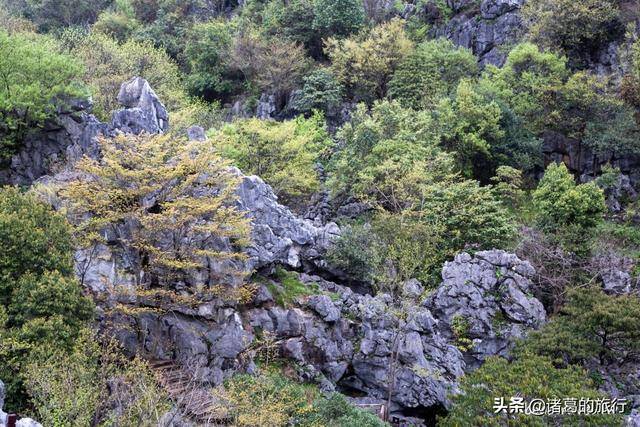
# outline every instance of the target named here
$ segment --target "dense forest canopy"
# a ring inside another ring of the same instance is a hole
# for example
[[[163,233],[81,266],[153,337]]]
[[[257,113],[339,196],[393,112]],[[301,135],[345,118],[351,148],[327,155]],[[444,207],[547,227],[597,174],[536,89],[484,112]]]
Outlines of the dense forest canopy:
[[[189,382],[189,397],[205,395],[211,421],[242,426],[382,426],[402,416],[416,425],[619,425],[640,403],[640,217],[640,2],[633,0],[35,0],[0,0],[0,185],[0,241],[0,376],[5,388],[4,410],[35,418],[45,425],[177,425],[196,416],[158,373],[170,362],[191,369],[198,355],[207,360]],[[513,396],[544,399],[634,397],[624,411],[614,414],[537,416],[494,412],[494,398]],[[141,94],[132,103],[125,83],[139,85],[161,126],[138,133],[119,116],[123,106],[148,121]],[[175,333],[192,320],[211,341],[186,362],[176,356],[194,344]],[[463,276],[463,290],[448,293],[478,312],[441,308],[445,285]],[[156,332],[176,346],[159,362],[159,343],[128,352],[131,341],[155,339]],[[300,314],[324,322],[311,338],[302,332],[286,335]],[[320,330],[349,342],[328,356],[320,350]],[[40,166],[25,183],[12,178],[23,162],[36,157]],[[449,385],[436,399],[412,396],[411,386],[435,389],[439,380]],[[285,258],[261,259],[283,249],[261,241],[288,233]],[[365,396],[386,408],[379,417],[352,404]],[[100,263],[113,283],[91,284],[91,263]],[[485,259],[503,249],[513,268]],[[521,313],[510,313],[508,298],[529,301]],[[437,365],[439,359],[460,360],[461,366]],[[502,309],[485,316],[485,309],[500,302]],[[443,270],[472,265],[448,277]],[[90,134],[91,149],[76,142]],[[160,333],[151,324],[164,318]],[[227,340],[243,347],[234,352]],[[264,219],[269,208],[276,218]]]

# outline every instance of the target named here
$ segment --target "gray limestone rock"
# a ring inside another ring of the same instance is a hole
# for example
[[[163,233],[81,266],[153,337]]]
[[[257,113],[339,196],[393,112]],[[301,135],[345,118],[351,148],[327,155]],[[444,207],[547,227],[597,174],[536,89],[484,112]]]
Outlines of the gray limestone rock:
[[[143,132],[152,133],[162,133],[168,129],[168,112],[146,80],[140,77],[135,77],[122,84],[118,96],[118,102],[126,108],[116,112],[112,115],[112,126],[122,132],[138,134]]]
[[[528,329],[538,329],[546,320],[546,314],[542,303],[532,296],[530,279],[534,273],[533,267],[527,262],[520,260],[516,255],[495,250],[479,252],[473,257],[465,253],[460,254],[451,262],[446,263],[442,272],[443,282],[425,304],[444,327],[440,329],[448,338],[454,339],[451,327],[456,318],[463,319],[468,325],[467,338],[474,341],[472,349],[465,354],[468,369],[478,367],[488,355],[506,355],[514,339],[522,337]]]

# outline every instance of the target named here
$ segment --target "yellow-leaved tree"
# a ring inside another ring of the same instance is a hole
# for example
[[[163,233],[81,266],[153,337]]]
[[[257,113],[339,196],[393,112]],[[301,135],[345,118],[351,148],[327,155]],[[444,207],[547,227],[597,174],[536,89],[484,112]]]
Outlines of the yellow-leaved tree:
[[[99,141],[102,155],[99,160],[85,157],[76,164],[80,176],[60,191],[67,203],[69,216],[76,227],[76,233],[85,247],[105,243],[118,247],[124,265],[133,273],[138,289],[173,294],[177,283],[186,283],[193,292],[212,292],[229,296],[226,284],[241,284],[246,273],[243,267],[244,254],[240,249],[249,242],[250,222],[235,205],[236,191],[240,178],[207,142],[191,142],[169,135],[120,135],[111,139],[102,137]]]

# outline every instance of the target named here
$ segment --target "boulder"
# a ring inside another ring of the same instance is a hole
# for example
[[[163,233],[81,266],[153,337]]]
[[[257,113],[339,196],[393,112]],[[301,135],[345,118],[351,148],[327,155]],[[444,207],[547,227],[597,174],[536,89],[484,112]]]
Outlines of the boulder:
[[[127,133],[139,134],[143,132],[152,133],[160,133],[165,132],[168,128],[168,112],[146,80],[140,77],[135,77],[122,84],[117,98],[119,103],[125,107],[125,108],[114,113],[112,117],[112,126],[121,131]]]
[[[442,333],[455,342],[457,338],[453,325],[458,319],[468,326],[468,330],[464,332],[466,339],[472,340],[473,346],[464,353],[468,369],[478,368],[487,356],[496,355],[506,356],[515,339],[522,338],[528,329],[538,329],[546,320],[546,314],[542,303],[532,296],[531,279],[535,272],[533,268],[528,262],[520,260],[516,255],[501,251],[496,250],[479,252],[473,257],[466,253],[459,254],[454,260],[445,264],[442,273],[443,282],[425,304],[440,322]]]

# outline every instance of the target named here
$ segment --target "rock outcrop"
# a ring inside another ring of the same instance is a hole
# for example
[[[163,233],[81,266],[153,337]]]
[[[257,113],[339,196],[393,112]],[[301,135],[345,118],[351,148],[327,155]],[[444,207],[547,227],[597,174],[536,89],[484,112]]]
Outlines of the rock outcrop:
[[[515,339],[522,338],[528,329],[537,329],[545,322],[546,316],[543,304],[531,295],[532,290],[530,278],[534,277],[535,271],[529,263],[521,260],[515,255],[500,251],[486,251],[477,253],[474,258],[465,253],[460,254],[451,262],[446,263],[443,269],[443,282],[428,302],[434,315],[446,325],[443,332],[448,338],[456,339],[453,325],[456,321],[467,326],[467,330],[462,332],[466,339],[472,340],[472,346],[465,356],[468,368],[477,368],[487,356],[496,355],[506,356],[510,345]]]
[[[519,35],[524,27],[518,12],[525,0],[482,0],[479,4],[474,0],[451,0],[447,2],[454,12],[452,19],[435,31],[436,35],[446,37],[458,45],[470,49],[478,58],[480,65],[491,64],[500,66],[504,63],[509,46],[517,41]]]
[[[13,156],[8,167],[0,171],[0,184],[29,185],[42,176],[55,174],[65,170],[70,170],[75,162],[86,154],[93,157],[98,156],[99,148],[95,138],[100,135],[112,136],[119,132],[140,134],[141,132],[158,133],[168,130],[168,115],[164,106],[146,80],[139,77],[134,77],[122,85],[117,99],[124,108],[114,112],[110,123],[103,123],[90,113],[92,105],[89,99],[72,100],[59,110],[55,118],[48,121],[42,130],[28,134],[19,152]]]
[[[121,290],[133,290],[135,283],[123,252],[107,244],[91,250],[78,250],[75,257],[77,273],[83,285],[99,296],[102,326],[120,340],[126,350],[156,360],[174,362],[194,369],[200,381],[215,385],[237,372],[254,372],[256,359],[265,347],[274,348],[289,361],[301,379],[316,382],[325,390],[355,390],[373,400],[386,401],[390,395],[393,411],[448,407],[450,394],[457,392],[458,380],[464,372],[475,368],[489,355],[506,355],[514,339],[523,336],[528,329],[539,327],[546,320],[542,304],[528,293],[534,268],[514,255],[499,251],[485,251],[475,255],[461,254],[443,268],[441,285],[430,297],[424,298],[424,290],[417,280],[408,280],[401,295],[367,295],[326,279],[332,276],[322,256],[340,231],[336,224],[314,217],[315,223],[298,217],[279,202],[269,185],[256,176],[246,176],[234,169],[240,177],[237,206],[246,213],[252,224],[251,245],[244,249],[246,258],[241,266],[246,272],[258,271],[268,280],[275,267],[290,270],[309,292],[282,306],[263,283],[250,302],[239,304],[210,294],[190,304],[173,302],[170,310],[158,310],[145,296]],[[166,129],[166,112],[145,82],[135,79],[124,84],[119,97],[126,108],[115,114],[112,123],[105,125],[85,114],[82,123],[96,123],[84,135],[68,141],[67,148],[77,156],[83,153],[99,156],[95,136],[100,132],[106,135],[135,131],[159,132]],[[61,184],[79,178],[71,160],[58,173],[39,179],[45,182]],[[461,346],[461,331],[453,324],[462,317],[468,327],[462,334],[470,343]],[[187,279],[174,285],[179,293],[190,294],[190,283]],[[208,249],[228,250],[228,242],[218,242]],[[131,310],[111,310],[116,304],[128,306]],[[272,283],[275,289],[285,290],[286,283]],[[232,287],[239,284],[230,279],[226,284]],[[203,133],[198,130],[193,139],[200,139]],[[197,192],[216,191],[198,188]]]

